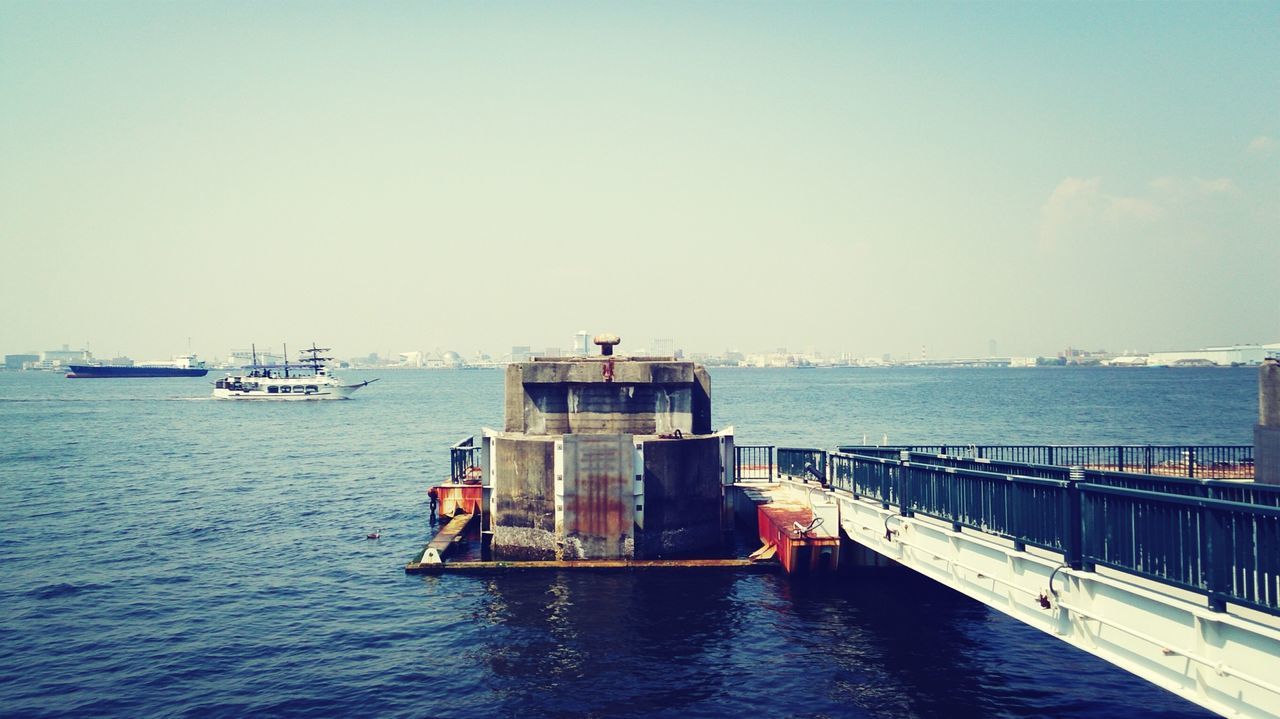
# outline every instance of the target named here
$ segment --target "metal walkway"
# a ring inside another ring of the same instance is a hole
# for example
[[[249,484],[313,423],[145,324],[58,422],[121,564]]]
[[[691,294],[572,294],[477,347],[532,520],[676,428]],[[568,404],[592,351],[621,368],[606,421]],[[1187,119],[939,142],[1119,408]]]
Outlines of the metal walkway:
[[[859,454],[808,449],[736,447],[735,475],[759,481],[767,477],[838,506],[839,524],[849,539],[1213,711],[1227,716],[1280,717],[1280,488],[1243,482],[1208,481],[894,451]]]

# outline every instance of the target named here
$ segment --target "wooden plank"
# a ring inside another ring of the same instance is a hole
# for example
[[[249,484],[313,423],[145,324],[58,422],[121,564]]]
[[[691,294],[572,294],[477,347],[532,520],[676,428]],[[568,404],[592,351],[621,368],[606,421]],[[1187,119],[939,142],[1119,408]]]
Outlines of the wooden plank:
[[[479,515],[476,514],[456,514],[448,524],[435,535],[424,550],[418,564],[438,564],[442,563],[458,538],[466,529],[469,523]]]
[[[775,572],[779,566],[776,562],[760,562],[747,559],[685,559],[681,560],[590,560],[534,561],[455,562],[440,564],[409,563],[405,569],[406,573],[498,573],[516,571],[541,570],[635,571],[642,570],[691,569],[713,570],[718,569],[755,572]]]

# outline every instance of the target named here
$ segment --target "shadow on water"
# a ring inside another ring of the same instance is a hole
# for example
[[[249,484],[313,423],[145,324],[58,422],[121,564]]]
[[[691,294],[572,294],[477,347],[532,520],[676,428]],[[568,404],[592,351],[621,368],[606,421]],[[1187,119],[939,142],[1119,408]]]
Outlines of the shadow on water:
[[[705,669],[710,658],[728,652],[725,643],[732,640],[732,589],[738,577],[722,573],[696,575],[686,572],[660,572],[647,574],[562,573],[501,576],[488,580],[477,620],[485,625],[484,637],[473,658],[487,669],[502,715],[559,716],[631,716],[681,712],[726,690],[722,673]]]
[[[1210,713],[1066,644],[1046,640],[1043,634],[907,569],[859,569],[837,581],[788,582],[784,593],[794,614],[813,637],[812,649],[828,659],[831,671],[822,689],[834,706],[858,707],[863,715],[882,717],[1096,717],[1130,712],[1139,705],[1146,716],[1209,717]]]

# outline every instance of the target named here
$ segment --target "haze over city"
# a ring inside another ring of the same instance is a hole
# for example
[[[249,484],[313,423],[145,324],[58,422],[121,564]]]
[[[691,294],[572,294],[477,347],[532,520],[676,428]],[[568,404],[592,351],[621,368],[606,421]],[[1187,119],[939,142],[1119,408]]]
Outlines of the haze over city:
[[[0,352],[87,346],[100,356],[167,357],[190,349],[212,357],[246,346],[319,343],[343,356],[433,348],[500,355],[515,345],[562,348],[576,329],[617,332],[629,343],[671,337],[685,351],[811,349],[828,354],[978,356],[997,338],[1002,355],[1044,355],[1069,346],[1147,351],[1279,340],[1280,231],[1280,4],[1218,4],[488,4],[3,4],[0,9],[0,236],[5,258],[0,294]]]

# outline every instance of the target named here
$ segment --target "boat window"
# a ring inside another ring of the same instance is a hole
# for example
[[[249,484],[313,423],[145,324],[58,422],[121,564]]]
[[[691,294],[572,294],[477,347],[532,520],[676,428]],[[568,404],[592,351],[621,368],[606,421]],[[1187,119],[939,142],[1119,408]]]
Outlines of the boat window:
[[[281,388],[281,392],[284,393],[289,393],[292,391],[292,387],[288,385],[286,385]]]
[[[268,393],[278,393],[279,387],[275,385],[270,385],[266,388]]]
[[[215,387],[219,389],[224,389],[226,386],[226,382],[223,380],[218,380],[216,383]]]
[[[318,386],[314,385],[307,385],[306,389],[308,393],[313,392],[318,392]]]

